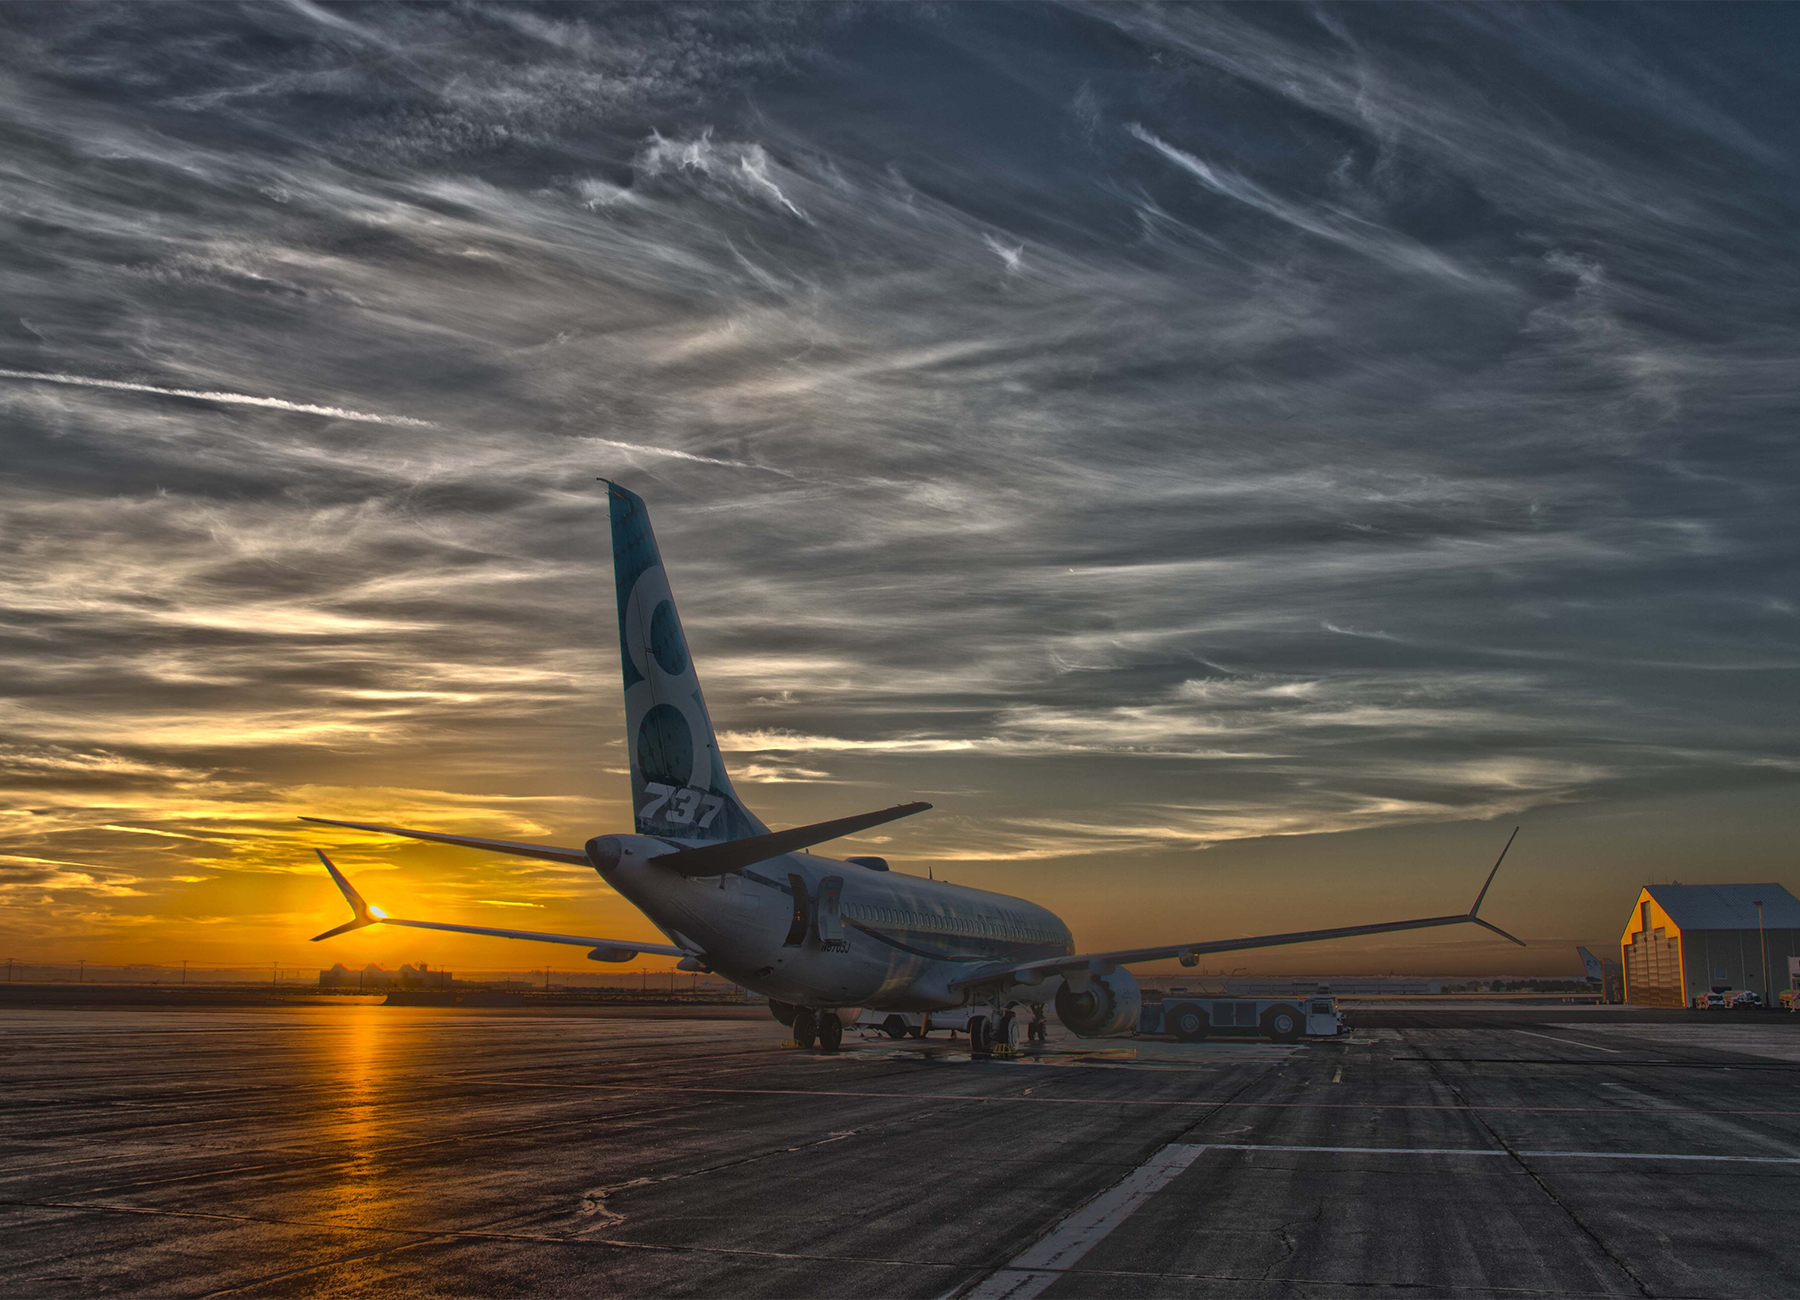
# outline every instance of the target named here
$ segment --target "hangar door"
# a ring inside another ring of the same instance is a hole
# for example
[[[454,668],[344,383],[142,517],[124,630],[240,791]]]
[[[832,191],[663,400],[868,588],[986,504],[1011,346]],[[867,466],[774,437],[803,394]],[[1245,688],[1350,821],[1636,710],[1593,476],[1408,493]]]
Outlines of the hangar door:
[[[1663,927],[1647,930],[1640,930],[1625,948],[1625,969],[1628,1000],[1635,1005],[1681,1007],[1683,1003],[1680,944],[1679,936],[1670,936]]]

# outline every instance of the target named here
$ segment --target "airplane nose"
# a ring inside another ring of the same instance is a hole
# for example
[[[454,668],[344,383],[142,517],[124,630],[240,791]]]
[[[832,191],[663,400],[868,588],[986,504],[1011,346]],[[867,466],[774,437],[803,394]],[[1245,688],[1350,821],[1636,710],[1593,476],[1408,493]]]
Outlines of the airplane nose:
[[[605,873],[617,867],[622,857],[622,846],[616,836],[596,836],[586,842],[585,851],[588,859],[598,872]]]

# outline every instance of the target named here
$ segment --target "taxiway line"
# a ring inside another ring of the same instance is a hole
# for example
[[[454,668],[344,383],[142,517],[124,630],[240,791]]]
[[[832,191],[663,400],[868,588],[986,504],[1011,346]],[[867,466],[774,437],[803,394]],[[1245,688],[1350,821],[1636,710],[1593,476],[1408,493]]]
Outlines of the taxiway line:
[[[1207,1148],[1202,1145],[1170,1144],[1159,1149],[1127,1176],[1066,1217],[1012,1261],[963,1294],[966,1300],[1031,1300],[1047,1289],[1148,1199],[1189,1166]]]
[[[1624,1054],[1621,1050],[1601,1046],[1597,1044],[1522,1029],[1514,1031],[1522,1035],[1536,1037],[1551,1041],[1573,1045],[1584,1048],[1617,1055]]]
[[[1209,1150],[1287,1153],[1330,1153],[1384,1155],[1414,1155],[1557,1159],[1627,1160],[1741,1163],[1781,1165],[1800,1165],[1800,1156],[1765,1156],[1698,1153],[1521,1150],[1515,1152],[1502,1148],[1429,1148],[1210,1143],[1197,1145],[1195,1152]]]

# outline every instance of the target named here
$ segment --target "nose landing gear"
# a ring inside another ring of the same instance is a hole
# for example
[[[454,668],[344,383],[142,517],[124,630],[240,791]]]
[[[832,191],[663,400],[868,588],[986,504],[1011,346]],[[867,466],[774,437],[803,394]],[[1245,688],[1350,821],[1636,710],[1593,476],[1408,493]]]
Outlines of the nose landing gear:
[[[819,1024],[816,1014],[812,1008],[801,1007],[796,1009],[792,1023],[794,1044],[803,1050],[812,1048],[817,1040]]]
[[[825,1052],[837,1052],[842,1044],[843,1026],[834,1009],[818,1010],[800,1006],[795,1010],[792,1024],[794,1045],[804,1050],[818,1046]]]

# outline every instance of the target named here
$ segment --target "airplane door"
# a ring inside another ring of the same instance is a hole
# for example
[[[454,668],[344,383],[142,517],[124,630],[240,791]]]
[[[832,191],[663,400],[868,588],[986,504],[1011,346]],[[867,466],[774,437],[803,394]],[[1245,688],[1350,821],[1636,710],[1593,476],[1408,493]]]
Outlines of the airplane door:
[[[792,906],[790,928],[784,943],[784,947],[798,947],[803,944],[809,927],[811,900],[803,877],[797,873],[790,873],[789,877]]]
[[[817,903],[817,928],[821,943],[829,948],[838,948],[844,944],[840,902],[843,882],[841,877],[829,876],[820,881]]]

